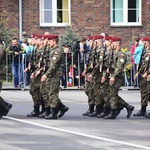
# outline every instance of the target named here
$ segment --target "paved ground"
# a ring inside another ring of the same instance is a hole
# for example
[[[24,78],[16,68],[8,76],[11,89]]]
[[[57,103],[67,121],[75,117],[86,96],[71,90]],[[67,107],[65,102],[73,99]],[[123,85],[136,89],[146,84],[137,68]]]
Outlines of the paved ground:
[[[150,120],[143,117],[132,117],[128,119],[126,117],[126,110],[123,110],[116,120],[107,120],[95,118],[83,117],[82,113],[86,111],[88,107],[87,104],[87,98],[83,91],[60,91],[60,97],[62,100],[70,109],[65,115],[64,117],[57,120],[48,120],[36,118],[27,118],[26,114],[32,110],[32,100],[30,95],[28,91],[12,90],[2,90],[1,96],[7,101],[13,104],[13,106],[7,117],[0,119],[0,150],[65,150],[146,150],[144,149],[150,150]],[[135,106],[135,113],[140,109],[140,94],[138,90],[134,91],[120,91],[120,94],[126,101]],[[148,107],[149,112],[150,111],[150,107]]]

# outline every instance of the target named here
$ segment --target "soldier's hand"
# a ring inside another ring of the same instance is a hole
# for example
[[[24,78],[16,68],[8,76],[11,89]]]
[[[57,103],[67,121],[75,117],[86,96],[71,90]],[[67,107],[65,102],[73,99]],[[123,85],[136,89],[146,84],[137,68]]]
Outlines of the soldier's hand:
[[[148,77],[147,76],[147,72],[146,72],[141,76],[144,78]]]
[[[45,81],[47,77],[45,74],[41,77],[41,82]]]
[[[150,75],[147,76],[147,81],[150,81]]]
[[[106,79],[104,78],[106,77],[102,77],[101,79],[101,83],[104,83]]]
[[[32,73],[30,76],[31,80],[32,79],[34,78],[34,74]]]
[[[27,68],[23,71],[26,72],[28,71],[28,68]]]
[[[139,74],[137,72],[134,76],[134,81],[137,79]]]
[[[91,81],[93,77],[91,73],[89,76],[88,74],[87,80],[90,81]]]
[[[114,84],[115,80],[112,76],[109,81],[109,84],[112,85]]]
[[[37,71],[35,75],[36,78],[40,73],[40,71]]]
[[[82,72],[82,76],[85,76],[86,71],[85,70]]]

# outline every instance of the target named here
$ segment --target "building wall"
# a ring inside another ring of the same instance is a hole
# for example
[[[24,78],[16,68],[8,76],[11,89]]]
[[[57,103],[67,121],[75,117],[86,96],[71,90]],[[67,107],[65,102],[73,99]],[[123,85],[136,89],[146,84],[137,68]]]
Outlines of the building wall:
[[[90,34],[99,34],[102,32],[109,34],[113,36],[118,36],[122,37],[124,45],[122,46],[127,46],[129,45],[129,41],[130,39],[131,41],[134,36],[139,36],[141,37],[146,35],[150,35],[150,1],[148,0],[142,0],[142,27],[111,27],[110,24],[110,0],[71,0],[71,24],[73,28],[78,34],[80,36],[84,36]],[[37,33],[42,34],[47,31],[51,33],[58,34],[63,32],[65,28],[63,27],[40,27],[39,24],[39,0],[22,0],[23,6],[23,30],[27,31],[28,34]],[[7,29],[12,29],[15,31],[14,34],[15,36],[19,36],[19,19],[19,13],[18,15],[19,0],[0,0],[0,8],[2,12],[3,19],[8,19]]]

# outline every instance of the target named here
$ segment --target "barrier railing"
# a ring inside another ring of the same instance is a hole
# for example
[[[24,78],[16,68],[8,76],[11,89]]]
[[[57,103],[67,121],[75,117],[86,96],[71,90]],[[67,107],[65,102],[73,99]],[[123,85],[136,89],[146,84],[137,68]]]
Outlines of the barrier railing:
[[[71,53],[63,53],[63,61],[61,66],[62,70],[62,77],[60,83],[61,90],[62,89],[83,89],[86,78],[86,75],[85,77],[81,77],[81,75],[84,69],[84,67],[88,57],[88,54],[83,54],[81,58],[81,54],[78,54],[76,58],[73,52],[69,52]],[[3,88],[18,89],[27,89],[29,88],[30,78],[30,73],[28,72],[24,72],[24,70],[26,67],[28,63],[26,57],[26,55],[19,55],[18,62],[19,63],[16,63],[16,59],[14,55],[6,55],[6,75],[5,80],[3,84]],[[129,68],[124,70],[124,83],[122,86],[126,88],[139,88],[139,79],[137,79],[135,83],[134,80],[133,80],[135,72],[135,65],[130,64],[130,66]]]

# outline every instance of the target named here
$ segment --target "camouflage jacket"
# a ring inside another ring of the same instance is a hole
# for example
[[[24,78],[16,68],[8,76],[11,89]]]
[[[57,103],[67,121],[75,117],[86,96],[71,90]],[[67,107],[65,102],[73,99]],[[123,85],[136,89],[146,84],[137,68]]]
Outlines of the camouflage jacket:
[[[3,45],[0,44],[0,76],[3,76],[5,73],[5,69],[4,71],[5,67],[6,53],[6,52]]]

